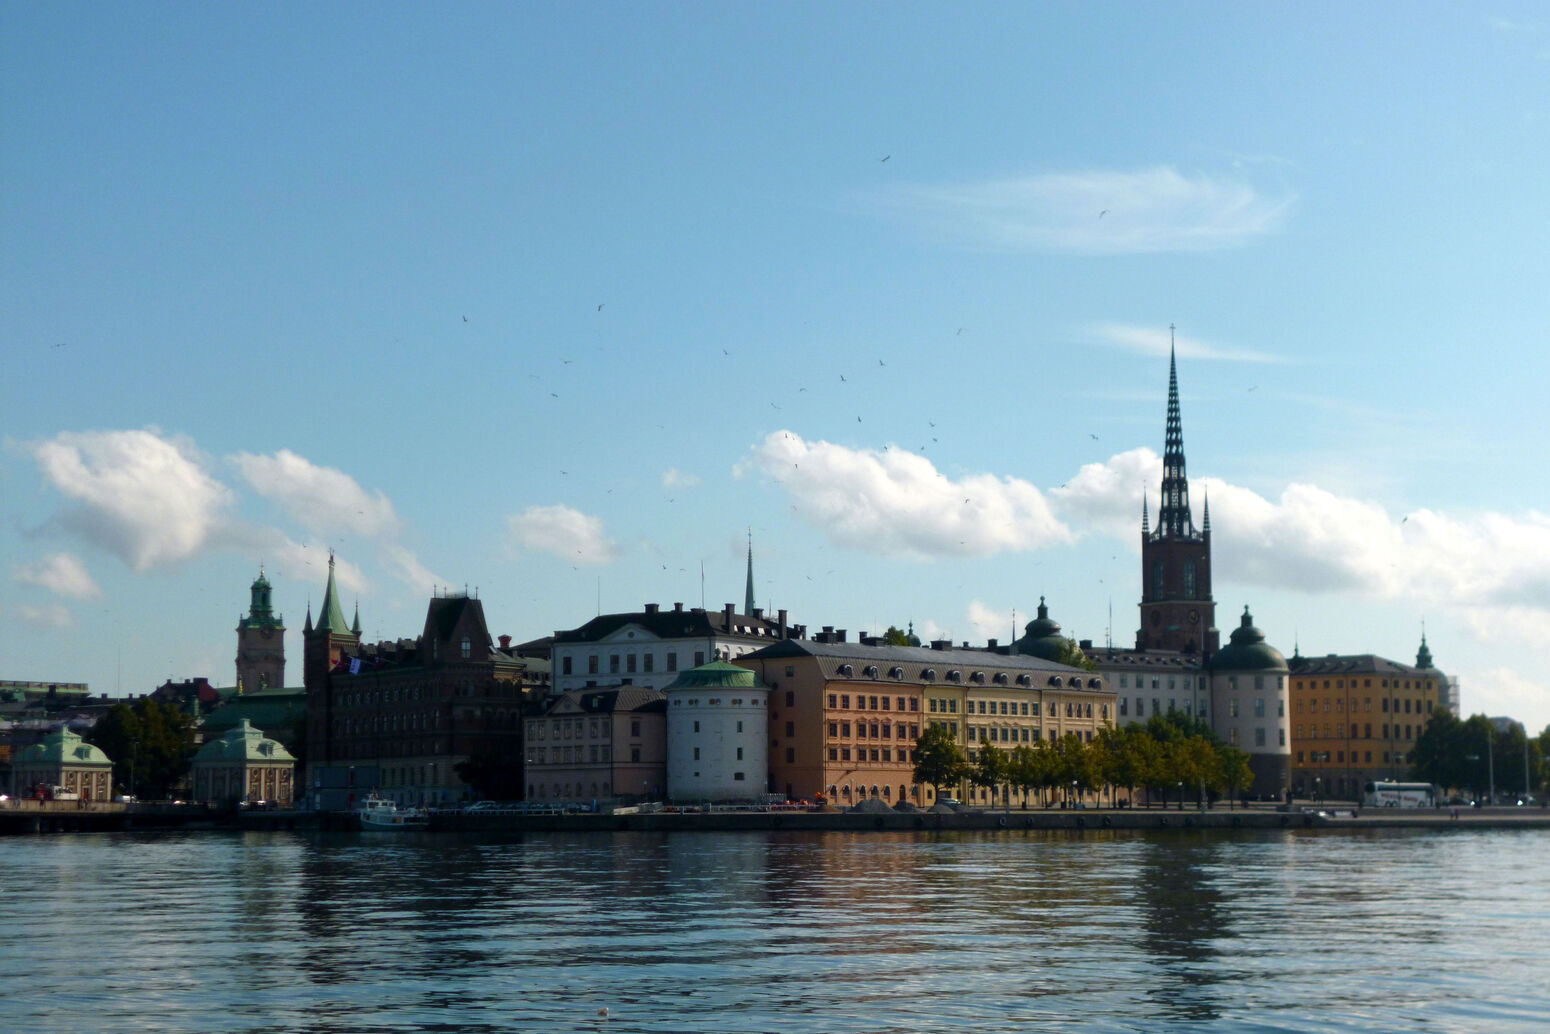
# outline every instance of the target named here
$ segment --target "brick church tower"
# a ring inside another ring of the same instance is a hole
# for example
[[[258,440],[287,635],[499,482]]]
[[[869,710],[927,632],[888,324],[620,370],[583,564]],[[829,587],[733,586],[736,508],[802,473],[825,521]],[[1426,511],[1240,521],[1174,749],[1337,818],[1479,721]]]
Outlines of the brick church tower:
[[[1156,530],[1150,530],[1146,507],[1143,501],[1141,626],[1137,634],[1137,650],[1168,650],[1208,657],[1217,651],[1220,637],[1214,623],[1214,600],[1212,596],[1209,503],[1205,504],[1202,529],[1195,529],[1191,514],[1179,406],[1175,355],[1170,343],[1170,371],[1160,504]]]
[[[246,693],[268,688],[279,689],[284,687],[285,662],[283,617],[274,614],[271,601],[272,587],[261,568],[258,578],[252,583],[249,615],[239,618],[237,629],[236,679],[238,687]]]
[[[333,727],[334,707],[331,677],[333,669],[346,656],[358,653],[360,634],[358,610],[353,628],[344,619],[335,580],[335,561],[331,552],[325,594],[317,621],[314,625],[309,605],[304,632],[304,684],[307,692],[308,764],[326,764],[332,761],[331,746],[335,739]]]

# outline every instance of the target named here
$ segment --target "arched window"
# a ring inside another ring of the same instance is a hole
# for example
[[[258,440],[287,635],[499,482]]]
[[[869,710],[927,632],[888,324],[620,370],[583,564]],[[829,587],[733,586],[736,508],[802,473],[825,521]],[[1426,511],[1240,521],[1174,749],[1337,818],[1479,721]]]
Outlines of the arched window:
[[[936,673],[934,669],[927,668],[922,673],[922,678],[927,681],[934,681],[936,678]]]
[[[896,666],[891,668],[888,674],[890,678],[897,680],[902,680],[904,676],[904,672],[902,666]]]
[[[880,670],[874,664],[864,669],[864,673],[868,678],[877,679]]]
[[[848,664],[839,666],[838,673],[843,677],[849,678],[853,676],[853,667]]]
[[[960,670],[950,670],[947,676],[948,680],[956,683],[962,681],[962,675]]]

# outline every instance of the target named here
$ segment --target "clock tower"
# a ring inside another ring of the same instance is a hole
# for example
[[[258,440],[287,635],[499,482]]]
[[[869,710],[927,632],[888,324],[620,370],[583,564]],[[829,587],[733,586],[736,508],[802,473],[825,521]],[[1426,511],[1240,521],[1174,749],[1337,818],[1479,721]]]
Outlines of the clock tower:
[[[1182,438],[1174,351],[1170,344],[1170,373],[1160,502],[1156,530],[1150,529],[1145,501],[1141,533],[1142,575],[1141,625],[1137,635],[1137,650],[1169,650],[1206,657],[1218,651],[1219,637],[1214,621],[1214,601],[1212,597],[1209,502],[1205,504],[1202,527],[1197,530],[1192,522]]]
[[[250,614],[239,619],[237,634],[236,673],[239,688],[244,692],[253,692],[264,688],[283,689],[285,665],[283,617],[274,614],[271,601],[272,587],[261,568],[258,578],[251,585]]]

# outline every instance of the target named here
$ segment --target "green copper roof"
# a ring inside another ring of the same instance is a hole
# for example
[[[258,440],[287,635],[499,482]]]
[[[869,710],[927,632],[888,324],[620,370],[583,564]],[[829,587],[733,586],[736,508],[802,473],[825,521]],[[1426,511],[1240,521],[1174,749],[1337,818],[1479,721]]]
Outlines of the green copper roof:
[[[723,661],[715,661],[683,672],[664,692],[686,689],[711,688],[743,689],[766,688],[758,681],[754,671]]]
[[[1286,660],[1280,652],[1265,642],[1265,636],[1252,622],[1252,617],[1246,605],[1241,621],[1240,627],[1232,632],[1229,645],[1220,650],[1210,661],[1209,665],[1212,670],[1237,671],[1254,671],[1272,669],[1287,669]]]
[[[195,755],[195,762],[294,762],[294,757],[277,741],[266,736],[244,717],[238,724],[219,738],[206,743]]]
[[[1047,660],[1058,661],[1064,648],[1065,639],[1061,634],[1061,625],[1049,617],[1045,598],[1041,596],[1036,618],[1025,625],[1025,635],[1013,644],[1013,648],[1016,653],[1037,657]]]
[[[329,571],[324,600],[314,630],[319,631],[329,631],[346,635],[352,630],[343,615],[335,580],[335,560],[331,553],[329,563]]]
[[[17,757],[16,764],[33,763],[72,765],[112,765],[111,761],[101,749],[84,741],[80,736],[69,730],[67,726],[62,725],[46,737],[42,743],[32,745],[21,751]]]

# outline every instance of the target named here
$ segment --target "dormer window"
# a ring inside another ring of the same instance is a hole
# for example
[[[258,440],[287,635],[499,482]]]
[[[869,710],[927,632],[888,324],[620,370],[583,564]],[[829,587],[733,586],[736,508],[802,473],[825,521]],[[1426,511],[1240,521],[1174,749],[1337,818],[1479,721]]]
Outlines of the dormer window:
[[[986,677],[984,672],[977,672],[972,673],[970,677],[971,682],[982,684],[984,683]]]
[[[999,672],[994,676],[993,681],[999,685],[1006,685],[1010,682],[1007,674],[1003,672]]]
[[[868,678],[877,679],[880,670],[874,664],[864,669],[864,673]]]
[[[935,681],[937,676],[935,670],[929,668],[922,671],[922,678],[927,681]]]
[[[890,678],[897,680],[902,680],[904,676],[904,672],[902,666],[894,666],[888,673]]]
[[[1025,673],[1018,676],[1017,681],[1018,686],[1031,687],[1032,681],[1031,676]]]
[[[853,667],[849,664],[844,664],[839,667],[838,672],[840,676],[847,678],[853,677]]]
[[[1056,688],[1061,687],[1063,683],[1061,677],[1053,675],[1048,678],[1048,685]]]

